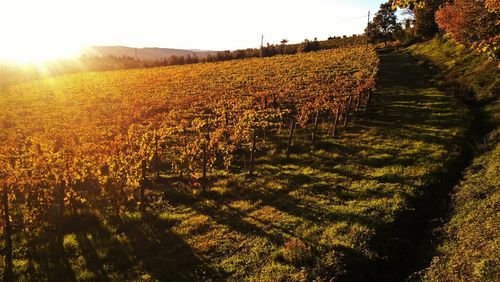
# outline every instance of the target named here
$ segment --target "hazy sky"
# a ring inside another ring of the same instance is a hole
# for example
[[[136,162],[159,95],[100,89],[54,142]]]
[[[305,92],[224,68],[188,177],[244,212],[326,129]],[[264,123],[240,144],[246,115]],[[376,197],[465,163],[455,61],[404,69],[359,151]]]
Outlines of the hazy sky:
[[[137,47],[164,47],[190,49],[224,50],[259,46],[262,33],[266,43],[277,43],[285,37],[292,42],[299,42],[306,38],[326,39],[328,36],[358,33],[362,33],[367,21],[366,17],[369,9],[375,14],[383,0],[309,0],[305,1],[285,0],[257,0],[249,1],[227,0],[139,0],[0,0],[0,58],[22,56],[29,57],[41,53],[63,54],[85,45],[123,45]]]

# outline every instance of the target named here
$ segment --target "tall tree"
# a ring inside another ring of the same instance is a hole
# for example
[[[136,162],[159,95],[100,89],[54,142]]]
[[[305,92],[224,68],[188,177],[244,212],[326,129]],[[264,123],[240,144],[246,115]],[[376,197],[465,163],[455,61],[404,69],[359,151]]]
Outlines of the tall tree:
[[[435,21],[435,14],[439,8],[450,0],[425,0],[425,5],[421,7],[417,7],[414,9],[415,19],[414,25],[415,29],[415,33],[419,38],[424,39],[428,39],[433,37],[439,30],[436,22]]]
[[[376,13],[374,18],[372,22],[367,26],[366,32],[368,36],[370,42],[383,42],[385,43],[390,40],[394,39],[394,33],[400,31],[402,28],[401,24],[397,22],[397,17],[395,13],[396,11],[392,9],[392,5],[388,2],[380,5],[380,10]]]
[[[435,14],[438,9],[444,4],[452,0],[390,0],[393,9],[400,8],[405,9],[409,9],[413,11],[415,16],[414,23],[414,27],[415,35],[421,39],[428,39],[433,37],[439,30],[437,25],[435,21]]]
[[[320,50],[321,47],[319,42],[316,37],[315,39],[314,37],[314,41],[311,41],[307,39],[305,39],[299,47],[298,51],[301,52],[310,52]]]
[[[286,54],[286,44],[289,42],[288,39],[282,39],[280,43],[281,44],[283,48],[282,47],[282,51],[283,49],[282,54]]]

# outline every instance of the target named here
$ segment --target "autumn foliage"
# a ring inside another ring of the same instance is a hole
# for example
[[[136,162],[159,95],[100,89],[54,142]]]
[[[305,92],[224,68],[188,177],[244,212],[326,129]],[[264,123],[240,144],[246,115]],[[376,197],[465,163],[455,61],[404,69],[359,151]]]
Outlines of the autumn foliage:
[[[87,73],[43,80],[12,87],[0,96],[0,168],[0,186],[8,197],[6,206],[14,204],[22,214],[17,215],[25,225],[49,221],[55,204],[62,215],[64,206],[72,209],[86,205],[107,206],[118,212],[131,203],[144,204],[144,187],[149,185],[146,180],[158,178],[161,164],[168,164],[170,173],[195,182],[205,177],[206,169],[217,165],[229,170],[237,150],[249,149],[253,132],[286,127],[291,118],[304,127],[321,112],[328,116],[342,114],[346,117],[349,109],[363,101],[369,100],[369,92],[374,88],[378,62],[375,51],[371,48],[359,47],[281,57],[199,65],[180,68],[163,68],[99,74]]]
[[[393,0],[389,2],[392,4],[393,9],[395,9],[399,7],[404,9],[408,8],[412,10],[415,8],[421,8],[425,6],[425,1],[423,0]]]
[[[456,41],[461,44],[475,48],[480,51],[488,53],[490,56],[499,58],[500,29],[499,12],[500,11],[498,1],[483,0],[477,1],[461,0],[457,0],[453,3],[446,3],[435,15],[437,25],[452,37]]]

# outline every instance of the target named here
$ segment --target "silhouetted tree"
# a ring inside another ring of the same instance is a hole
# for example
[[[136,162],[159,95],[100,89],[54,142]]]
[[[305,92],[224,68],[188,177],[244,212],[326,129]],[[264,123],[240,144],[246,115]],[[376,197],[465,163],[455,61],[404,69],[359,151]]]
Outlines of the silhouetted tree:
[[[286,54],[286,50],[287,44],[289,41],[286,39],[282,39],[280,43],[282,45],[283,49],[282,54]]]
[[[320,44],[317,40],[317,38],[315,38],[314,41],[309,41],[311,40],[305,39],[304,41],[300,46],[298,50],[298,52],[308,52],[320,50]]]
[[[370,42],[374,43],[378,42],[382,42],[387,43],[387,41],[393,40],[395,33],[402,30],[401,24],[397,22],[397,17],[395,13],[396,11],[392,9],[392,5],[389,3],[385,3],[380,5],[380,10],[376,13],[374,18],[372,22],[368,25],[367,29],[365,30],[368,36]]]
[[[426,0],[424,7],[418,7],[413,10],[415,17],[414,25],[415,31],[416,36],[422,39],[428,39],[434,37],[439,30],[437,25],[435,21],[435,14],[438,9],[449,0]]]

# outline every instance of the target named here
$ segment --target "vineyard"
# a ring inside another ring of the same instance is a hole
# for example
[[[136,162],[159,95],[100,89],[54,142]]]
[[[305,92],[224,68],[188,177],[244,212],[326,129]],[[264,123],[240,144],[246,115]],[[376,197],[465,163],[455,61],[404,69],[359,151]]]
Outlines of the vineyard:
[[[340,275],[352,264],[362,264],[376,256],[366,245],[380,220],[390,222],[421,180],[434,172],[418,163],[404,170],[379,165],[392,155],[380,153],[372,160],[369,147],[381,149],[377,142],[389,142],[410,165],[411,154],[418,155],[421,162],[429,162],[423,155],[444,156],[447,151],[444,144],[430,144],[408,140],[394,140],[357,127],[346,131],[357,119],[369,125],[371,116],[363,113],[372,105],[373,96],[380,60],[373,49],[362,47],[274,57],[161,68],[66,75],[13,86],[0,94],[0,181],[5,260],[0,268],[9,275],[38,280],[64,276],[71,280],[175,280],[264,279],[277,276],[289,281]],[[348,154],[368,157],[362,167],[353,165],[350,158],[336,150],[354,145],[359,147]],[[402,187],[394,184],[407,173],[416,173],[418,179],[402,180]],[[334,172],[318,176],[322,170],[332,168]],[[375,178],[361,179],[367,172]],[[436,124],[436,133],[443,129]]]

